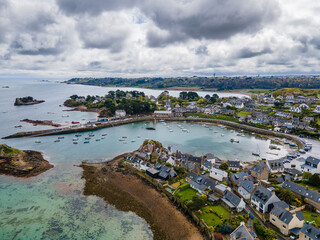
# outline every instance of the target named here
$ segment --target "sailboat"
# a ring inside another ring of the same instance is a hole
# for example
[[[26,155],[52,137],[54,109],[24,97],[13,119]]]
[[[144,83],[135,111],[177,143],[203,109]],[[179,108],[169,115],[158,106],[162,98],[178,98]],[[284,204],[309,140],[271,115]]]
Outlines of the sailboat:
[[[259,157],[260,155],[260,150],[258,145],[257,143],[257,147],[256,152],[252,152],[252,155]]]

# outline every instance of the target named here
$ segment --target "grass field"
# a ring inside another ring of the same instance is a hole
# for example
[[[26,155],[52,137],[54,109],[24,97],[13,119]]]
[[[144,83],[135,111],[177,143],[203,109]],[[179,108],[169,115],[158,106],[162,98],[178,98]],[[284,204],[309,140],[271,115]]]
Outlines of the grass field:
[[[302,210],[303,215],[305,219],[305,221],[309,221],[310,222],[315,221],[315,223],[319,229],[320,225],[320,215],[314,212],[313,212],[306,210]]]
[[[248,112],[242,111],[238,113],[237,116],[242,117],[246,117],[248,115],[252,114],[252,112]]]
[[[216,225],[222,224],[224,219],[229,219],[230,215],[230,214],[223,206],[219,205],[217,206],[210,206],[202,208],[201,211],[202,213],[197,212],[197,214],[199,217],[199,218],[203,219],[205,223],[209,226],[218,226]],[[211,209],[219,214],[220,216],[207,210]]]
[[[184,190],[180,191],[179,190],[179,189],[176,191],[174,195],[177,197],[183,202],[187,201],[192,200],[193,197],[197,195],[197,191],[193,189],[191,187]]]

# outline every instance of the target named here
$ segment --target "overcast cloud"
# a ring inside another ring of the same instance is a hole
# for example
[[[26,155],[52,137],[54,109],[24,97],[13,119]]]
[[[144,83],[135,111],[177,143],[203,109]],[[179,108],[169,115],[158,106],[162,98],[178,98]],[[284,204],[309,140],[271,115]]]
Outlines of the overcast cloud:
[[[0,0],[0,74],[32,74],[47,77],[54,75],[61,78],[95,76],[121,76],[126,77],[149,76],[174,76],[211,75],[215,73],[219,75],[286,74],[320,74],[319,62],[320,58],[320,3],[313,0],[222,0],[163,0],[159,1],[141,0],[45,0]]]

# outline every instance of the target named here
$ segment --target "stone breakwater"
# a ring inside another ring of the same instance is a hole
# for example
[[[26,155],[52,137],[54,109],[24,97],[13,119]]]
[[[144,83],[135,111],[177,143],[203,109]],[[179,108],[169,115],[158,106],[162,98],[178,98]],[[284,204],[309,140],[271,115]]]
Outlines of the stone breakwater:
[[[233,128],[263,135],[281,138],[285,138],[298,144],[298,148],[302,148],[304,144],[297,136],[287,134],[263,129],[243,124],[231,122],[223,120],[217,119],[198,118],[170,117],[155,117],[149,116],[147,117],[143,117],[114,121],[100,124],[95,126],[79,127],[72,128],[54,129],[38,131],[28,132],[21,132],[7,136],[2,138],[4,139],[15,138],[31,136],[40,136],[55,135],[81,132],[98,130],[99,129],[106,128],[123,125],[125,124],[141,122],[157,120],[161,120],[173,122],[177,122],[181,121],[192,122],[208,123],[224,125]]]

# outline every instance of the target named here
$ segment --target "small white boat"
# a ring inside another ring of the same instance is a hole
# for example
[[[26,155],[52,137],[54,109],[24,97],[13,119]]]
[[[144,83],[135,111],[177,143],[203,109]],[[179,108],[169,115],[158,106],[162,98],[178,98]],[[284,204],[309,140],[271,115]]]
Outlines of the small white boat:
[[[127,142],[125,141],[123,141],[123,144],[127,144]]]
[[[123,136],[122,138],[127,138],[127,136]]]
[[[105,139],[105,137],[101,137],[101,139]]]
[[[81,134],[77,134],[74,136],[78,137],[83,136]]]
[[[102,136],[107,136],[106,132],[105,134],[102,134]]]
[[[41,141],[40,140],[36,140],[35,143],[41,143]]]
[[[125,139],[121,138],[120,137],[119,141],[125,141]]]
[[[84,144],[91,143],[88,141],[84,141]]]
[[[90,134],[87,136],[91,137],[96,136],[94,134]]]
[[[90,140],[91,138],[90,137],[86,137],[85,140]]]
[[[224,134],[221,134],[221,136],[224,136]]]
[[[74,141],[73,144],[78,144],[78,142],[76,141]]]
[[[78,139],[80,138],[74,138],[71,140],[76,141],[80,140]]]
[[[134,139],[132,140],[130,141],[132,142],[136,142],[136,140]]]
[[[173,132],[172,128],[171,130],[170,128],[169,132]]]
[[[141,138],[141,136],[137,136],[137,138]]]
[[[100,139],[96,139],[96,141],[100,141]]]

